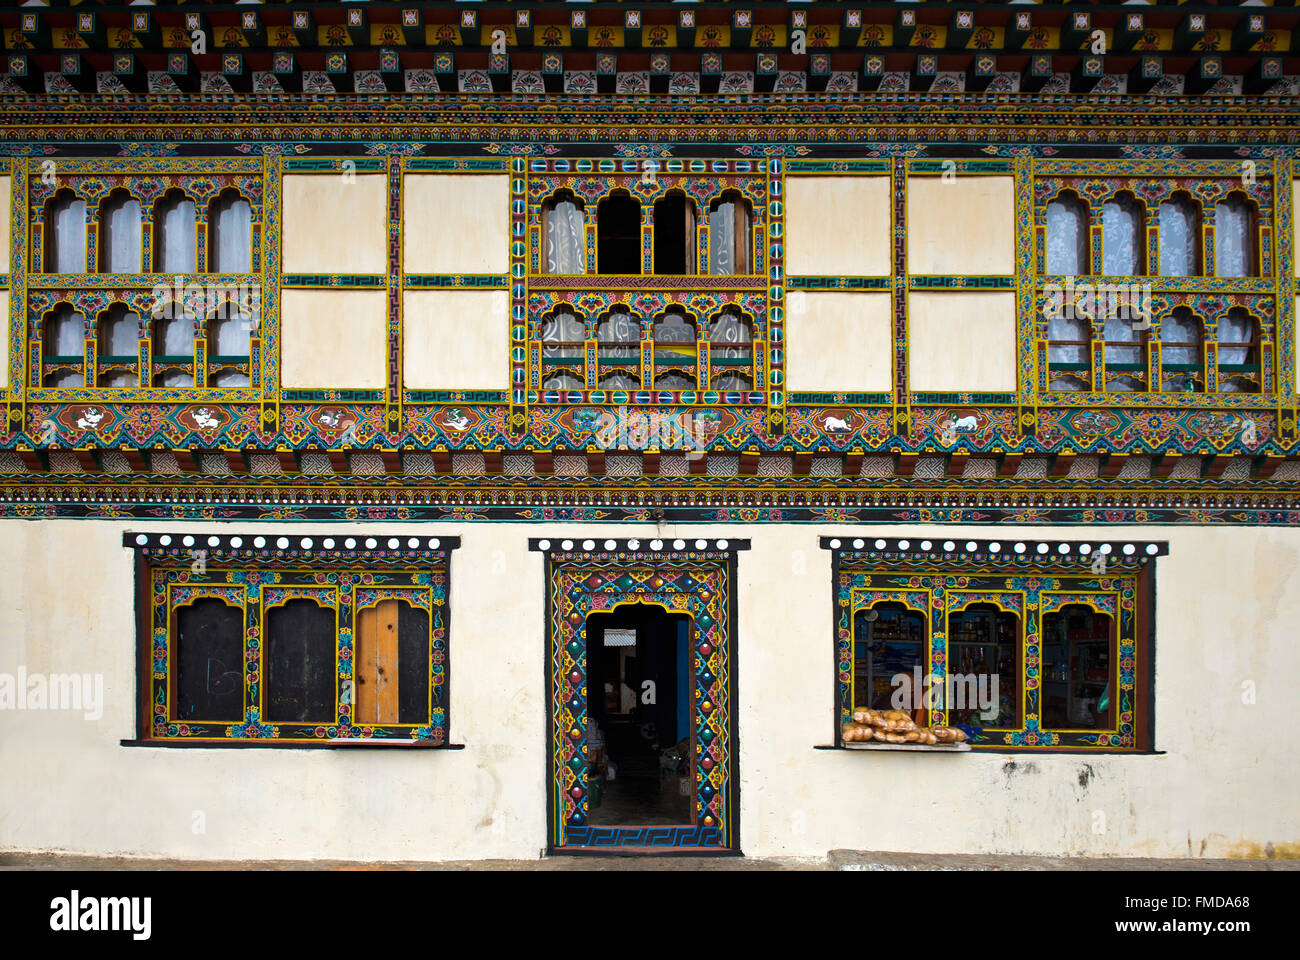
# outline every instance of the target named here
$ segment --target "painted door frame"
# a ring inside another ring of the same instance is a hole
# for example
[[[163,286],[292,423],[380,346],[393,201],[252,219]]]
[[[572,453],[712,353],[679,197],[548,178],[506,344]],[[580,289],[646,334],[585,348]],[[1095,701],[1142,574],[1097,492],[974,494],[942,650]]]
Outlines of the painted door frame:
[[[530,549],[545,552],[546,654],[544,665],[547,712],[545,728],[547,853],[630,853],[739,854],[739,743],[736,584],[736,550],[748,549],[748,541],[692,541],[693,550],[683,541],[601,541],[605,549],[583,548],[572,539],[530,539]],[[691,663],[694,808],[691,825],[592,826],[587,823],[587,617],[634,603],[646,603],[691,616]]]

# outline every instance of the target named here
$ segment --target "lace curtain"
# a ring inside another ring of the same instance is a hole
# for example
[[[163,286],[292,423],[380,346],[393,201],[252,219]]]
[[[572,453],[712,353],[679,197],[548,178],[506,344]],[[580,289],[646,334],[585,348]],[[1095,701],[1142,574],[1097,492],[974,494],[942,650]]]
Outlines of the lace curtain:
[[[173,197],[161,201],[155,215],[158,233],[156,271],[164,273],[196,273],[195,221],[196,211],[194,202],[190,199]]]
[[[139,327],[139,316],[135,313],[125,311],[119,308],[100,322],[98,338],[98,349],[100,357],[118,357],[135,359],[138,355]]]
[[[1186,307],[1180,307],[1160,321],[1161,360],[1164,373],[1161,389],[1165,392],[1183,392],[1195,386],[1193,374],[1200,372],[1202,361],[1200,324]],[[1179,369],[1186,366],[1193,369]]]
[[[225,357],[248,357],[251,351],[251,326],[247,317],[231,316],[224,319],[209,322],[211,342],[213,355]]]
[[[1141,226],[1141,211],[1137,204],[1130,199],[1121,197],[1104,204],[1102,210],[1102,239],[1103,261],[1102,273],[1109,276],[1134,276],[1140,273],[1142,235]]]
[[[1246,364],[1250,362],[1250,344],[1253,339],[1254,323],[1245,310],[1234,307],[1227,315],[1220,319],[1217,326],[1218,360],[1220,364]],[[1240,343],[1242,346],[1229,346]]]
[[[598,349],[598,356],[602,359],[631,359],[639,356],[639,347],[635,346],[640,341],[640,326],[629,313],[622,311],[613,311],[597,325],[596,338],[601,345]],[[608,344],[625,344],[628,346],[605,346]]]
[[[156,321],[153,347],[154,357],[179,357],[192,358],[194,351],[194,321],[187,319],[172,319]]]
[[[86,222],[86,206],[83,200],[71,197],[63,197],[50,207],[50,219],[45,228],[53,230],[50,245],[50,262],[44,266],[47,273],[85,273],[87,253]]]
[[[1075,276],[1087,273],[1088,253],[1088,220],[1086,210],[1081,202],[1070,198],[1065,198],[1051,201],[1046,207],[1046,220],[1045,272],[1049,275]]]
[[[1250,207],[1246,201],[1236,196],[1231,196],[1215,206],[1215,271],[1217,276],[1228,277],[1244,277],[1253,275],[1253,250]]]
[[[709,273],[716,275],[731,275],[741,272],[737,249],[738,244],[748,242],[750,223],[749,211],[745,204],[738,201],[730,200],[720,203],[710,211],[708,224],[709,232]],[[737,235],[738,225],[743,234]]]
[[[548,318],[543,322],[541,336],[543,342],[542,357],[555,357],[572,356],[576,353],[581,354],[580,344],[585,340],[585,323],[568,311],[558,313]],[[549,347],[545,344],[556,344]]]
[[[570,201],[560,200],[547,210],[547,240],[546,259],[547,273],[566,275],[584,274],[586,265],[584,215],[582,208]]]
[[[84,353],[85,335],[84,316],[65,303],[46,323],[43,333],[43,352],[46,357],[64,357],[81,359]]]
[[[212,249],[210,253],[211,270],[221,273],[247,273],[251,271],[251,205],[243,197],[231,196],[221,196],[213,204],[211,210]]]
[[[1172,197],[1160,206],[1158,222],[1160,259],[1160,276],[1191,276],[1195,272],[1196,260],[1196,245],[1198,241],[1197,220],[1195,209],[1190,201],[1182,197]]]

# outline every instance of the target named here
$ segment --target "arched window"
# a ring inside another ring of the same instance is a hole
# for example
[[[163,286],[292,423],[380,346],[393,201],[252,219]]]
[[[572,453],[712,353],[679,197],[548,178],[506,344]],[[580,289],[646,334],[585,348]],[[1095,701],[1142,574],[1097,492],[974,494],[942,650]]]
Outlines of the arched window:
[[[207,328],[208,352],[213,358],[247,359],[251,354],[252,315],[234,299],[226,299],[217,304],[208,316]]]
[[[194,353],[195,323],[192,319],[179,318],[177,319],[160,319],[153,322],[152,353],[155,362],[192,362]]]
[[[142,272],[141,210],[139,201],[124,190],[116,190],[102,203],[100,215],[100,262],[102,271],[108,273],[138,273]]]
[[[194,273],[197,269],[195,222],[196,210],[194,201],[178,190],[172,190],[156,203],[154,214],[154,271],[161,273]]]
[[[652,337],[655,342],[657,351],[662,347],[667,347],[669,353],[673,344],[695,344],[698,335],[695,324],[687,317],[681,308],[669,308],[655,320],[652,326]]]
[[[1232,193],[1215,206],[1215,275],[1223,277],[1245,277],[1258,275],[1255,238],[1255,218],[1253,205],[1239,193]]]
[[[99,367],[96,379],[96,386],[117,387],[138,387],[139,380],[137,372],[138,361],[140,317],[122,304],[115,304],[100,317],[97,326],[97,352]]]
[[[1170,315],[1160,321],[1159,337],[1161,345],[1161,378],[1160,391],[1165,392],[1195,392],[1201,388],[1200,383],[1203,377],[1202,325],[1189,308],[1180,306],[1175,308]]]
[[[696,386],[695,379],[680,371],[672,370],[656,374],[654,388],[661,390],[693,390]]]
[[[639,343],[641,336],[640,323],[623,307],[615,307],[598,323],[595,338],[600,343],[598,354],[601,361],[618,358],[625,359],[639,358]]]
[[[1218,320],[1216,337],[1218,358],[1218,389],[1220,393],[1259,393],[1259,346],[1258,325],[1244,308],[1236,307]]]
[[[1089,270],[1089,219],[1087,206],[1072,192],[1066,191],[1047,204],[1045,222],[1045,274],[1050,275],[1073,276],[1087,274]]]
[[[1144,259],[1145,237],[1143,208],[1131,194],[1121,193],[1102,206],[1102,236],[1103,274],[1113,276],[1134,276],[1144,274]]]
[[[1134,329],[1134,320],[1110,317],[1105,320],[1103,329],[1106,391],[1111,392],[1145,391],[1147,375],[1145,337],[1142,331]]]
[[[213,200],[209,208],[209,268],[211,272],[226,273],[247,273],[251,271],[252,213],[250,203],[231,188],[223,192],[220,196]]]
[[[250,385],[249,375],[240,371],[227,369],[219,372],[210,378],[211,385],[217,387],[246,387]]]
[[[86,203],[68,190],[60,192],[47,203],[44,222],[45,240],[45,257],[44,270],[48,273],[85,273],[87,257],[86,218]]]
[[[1090,351],[1091,330],[1089,322],[1083,318],[1058,316],[1047,319],[1049,389],[1057,391],[1086,391],[1090,389],[1091,374]]]
[[[641,204],[624,190],[619,190],[599,202],[597,210],[597,272],[602,275],[632,275],[641,274]]]
[[[687,275],[696,273],[696,211],[694,202],[682,193],[675,191],[655,201],[653,216],[654,244],[654,273],[660,275]]]
[[[586,338],[585,323],[566,305],[562,305],[550,316],[544,319],[541,328],[542,354],[545,359],[560,358],[580,360],[583,354],[583,344]]]
[[[707,331],[712,372],[710,389],[725,391],[746,391],[752,389],[753,382],[751,373],[753,329],[752,323],[741,314],[738,308],[728,307],[709,321]]]
[[[563,191],[546,201],[542,209],[542,246],[545,253],[543,269],[546,274],[577,275],[586,273],[585,234],[585,221],[582,203],[567,191]]]
[[[709,216],[709,273],[713,275],[726,275],[749,274],[752,268],[750,254],[752,223],[750,203],[737,191],[729,190],[711,204]]]
[[[543,383],[543,388],[549,390],[582,390],[585,382],[576,374],[568,370],[559,370],[547,376]]]
[[[616,370],[602,375],[599,379],[598,385],[601,389],[630,390],[638,389],[640,385],[639,374],[623,370]]]
[[[43,367],[42,384],[48,387],[79,387],[84,385],[85,317],[70,304],[63,303],[44,318],[42,332],[42,363]]]
[[[1160,260],[1160,276],[1191,276],[1199,273],[1199,207],[1185,192],[1178,192],[1162,203],[1159,210],[1158,225]]]

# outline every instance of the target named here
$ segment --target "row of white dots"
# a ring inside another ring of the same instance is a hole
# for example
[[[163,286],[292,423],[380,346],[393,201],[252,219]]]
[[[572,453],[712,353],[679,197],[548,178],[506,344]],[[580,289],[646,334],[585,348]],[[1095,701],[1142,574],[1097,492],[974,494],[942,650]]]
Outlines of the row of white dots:
[[[1015,554],[1025,554],[1032,546],[1024,542],[1015,542],[1009,546]],[[1042,555],[1051,552],[1052,544],[1042,542],[1032,545],[1034,553]],[[1069,555],[1075,547],[1069,543],[1057,543],[1056,550],[1059,555]],[[1127,543],[1118,548],[1124,555],[1133,556],[1139,548],[1134,544]],[[1095,547],[1100,554],[1112,554],[1116,549],[1111,543],[1104,543]],[[989,553],[1003,552],[1003,544],[995,541],[987,544],[986,548]],[[1094,548],[1091,544],[1084,543],[1077,546],[1078,553],[1085,556],[1091,554]],[[980,552],[979,544],[973,540],[964,543],[965,551],[969,553]],[[933,541],[923,540],[916,545],[921,552],[930,552],[933,548]],[[943,541],[942,550],[947,553],[956,552],[957,545],[953,540]],[[913,548],[911,542],[905,539],[897,541],[896,548],[902,552]],[[864,539],[853,539],[850,544],[853,550],[863,550],[867,546]],[[1147,544],[1144,549],[1147,555],[1156,555],[1160,548],[1155,544]],[[873,544],[875,549],[883,550],[888,546],[885,539],[876,539]],[[840,549],[844,541],[831,538],[828,545],[833,549]]]
[[[653,551],[660,551],[664,549],[667,542],[658,538],[647,542],[648,548]],[[558,543],[558,548],[566,552],[574,550],[578,544],[573,540],[566,539]],[[688,541],[681,539],[671,541],[671,549],[679,551],[687,549]],[[694,550],[709,550],[710,540],[698,539],[693,542]],[[585,551],[596,550],[596,541],[588,539],[581,542],[580,548]],[[631,539],[626,542],[626,549],[635,551],[641,548],[641,540]],[[602,545],[605,550],[612,551],[618,549],[618,542],[612,539],[604,541]],[[552,540],[540,540],[537,545],[540,550],[547,551],[553,548]],[[722,539],[715,542],[716,549],[726,551],[729,547],[729,540]]]
[[[293,545],[306,551],[315,548],[315,541],[308,536],[295,540],[284,536],[274,539],[274,546],[281,550],[290,549]],[[188,548],[199,546],[217,548],[222,545],[222,539],[216,536],[209,536],[201,545],[197,537],[186,535],[179,539],[179,545]],[[440,545],[440,539],[432,538],[425,541],[413,537],[406,540],[405,546],[412,551],[422,547],[435,551]],[[226,541],[228,548],[239,549],[244,546],[244,538],[235,535]],[[256,549],[265,548],[269,542],[266,537],[258,536],[251,539],[251,546]],[[402,541],[396,537],[387,539],[385,546],[391,550],[402,549]],[[356,538],[348,537],[341,543],[344,549],[355,550],[359,542]],[[174,541],[172,536],[164,534],[157,538],[157,544],[164,547],[171,546]],[[380,547],[377,538],[367,538],[362,541],[365,549],[372,550]],[[336,549],[335,538],[324,538],[319,545],[326,550]],[[149,545],[149,536],[140,533],[135,539],[136,545],[143,546]]]

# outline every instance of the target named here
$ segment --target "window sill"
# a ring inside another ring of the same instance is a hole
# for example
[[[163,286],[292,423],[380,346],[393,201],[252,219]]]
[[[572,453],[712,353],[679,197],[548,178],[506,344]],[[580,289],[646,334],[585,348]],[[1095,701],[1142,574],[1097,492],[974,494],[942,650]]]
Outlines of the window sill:
[[[464,750],[465,744],[426,744],[416,741],[359,739],[309,740],[266,740],[249,738],[213,740],[193,738],[176,738],[172,739],[122,739],[119,744],[124,747],[185,748],[194,749],[212,748],[219,749],[233,748],[238,749],[264,748],[293,749],[404,749],[420,751]]]
[[[863,751],[893,751],[931,753],[946,753],[971,752],[971,747],[968,743],[924,745],[912,743],[897,744],[887,743],[850,743],[838,745],[818,745],[813,749],[824,750]]]

